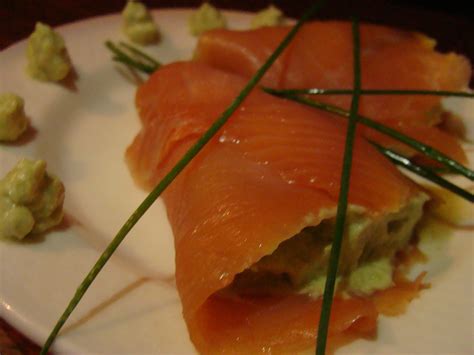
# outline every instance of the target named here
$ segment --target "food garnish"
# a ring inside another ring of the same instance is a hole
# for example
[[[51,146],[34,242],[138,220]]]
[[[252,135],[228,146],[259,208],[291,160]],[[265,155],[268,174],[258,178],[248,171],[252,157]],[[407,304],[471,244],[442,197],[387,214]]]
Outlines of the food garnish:
[[[453,183],[437,174],[431,169],[414,163],[408,158],[404,156],[399,154],[393,150],[381,146],[375,142],[370,142],[381,152],[397,165],[401,166],[406,169],[428,180],[468,201],[472,203],[474,202],[474,194],[465,189],[461,188]]]
[[[0,95],[0,141],[6,141],[10,142],[16,140],[24,133],[28,126],[28,120],[24,111],[24,100],[18,95],[11,93],[5,93]]]
[[[34,32],[29,36],[27,47],[27,61],[28,59],[27,70],[28,74],[33,78],[42,81],[51,81],[56,82],[65,78],[71,70],[71,62],[65,44],[63,37],[49,26],[37,21]]]
[[[361,95],[419,95],[440,96],[453,97],[474,98],[474,94],[469,92],[448,91],[440,90],[435,91],[419,90],[409,90],[411,89],[402,90],[369,89],[361,89]],[[265,88],[266,91],[270,93],[282,96],[289,95],[352,95],[354,91],[351,89],[327,89],[319,88],[297,89],[283,89]]]
[[[160,67],[160,63],[150,56],[134,47],[124,42],[121,42],[117,45],[110,41],[105,42],[106,47],[110,49],[114,53],[113,60],[119,62],[128,66],[133,67],[147,74],[151,74]],[[129,53],[125,52],[128,51]]]
[[[226,20],[224,15],[218,9],[207,2],[205,2],[196,10],[191,14],[188,20],[188,24],[189,30],[192,35],[197,36],[207,31],[218,28],[226,28]]]
[[[340,189],[337,210],[335,227],[328,267],[327,275],[323,297],[317,337],[316,350],[316,354],[322,355],[325,354],[328,335],[329,323],[338,268],[343,239],[348,202],[348,198],[352,161],[352,154],[355,136],[357,121],[361,83],[360,47],[359,28],[358,20],[354,19],[352,23],[353,43],[354,90],[349,117],[349,122],[347,128],[342,170],[341,174]]]
[[[132,0],[133,1],[128,1],[122,13],[123,23],[123,31],[132,42],[143,45],[151,44],[157,42],[159,38],[159,34],[157,26],[148,10],[144,4],[138,1]]]
[[[55,176],[46,172],[46,163],[42,160],[33,161],[28,159],[22,159],[17,164],[0,182],[0,238],[13,238],[21,240],[29,235],[41,233],[59,224],[63,218],[64,187],[61,181]]]
[[[278,8],[273,5],[271,5],[266,8],[255,14],[251,22],[251,28],[257,28],[267,26],[274,26],[282,24],[284,21],[284,15],[282,11]]]

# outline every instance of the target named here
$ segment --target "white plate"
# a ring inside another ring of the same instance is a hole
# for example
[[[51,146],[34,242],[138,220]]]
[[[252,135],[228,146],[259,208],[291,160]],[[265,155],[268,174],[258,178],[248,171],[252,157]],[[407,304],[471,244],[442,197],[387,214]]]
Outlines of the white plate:
[[[25,41],[21,42],[0,53],[1,69],[0,92],[11,91],[20,94],[26,100],[26,111],[38,134],[26,144],[0,147],[0,175],[9,170],[20,157],[41,158],[46,160],[50,171],[61,177],[67,188],[65,207],[70,226],[24,244],[0,241],[0,286],[1,316],[39,343],[43,342],[80,282],[124,221],[145,196],[133,183],[123,159],[124,150],[137,132],[139,126],[133,103],[135,87],[112,62],[103,41],[120,39],[120,16],[113,15],[87,20],[60,27],[58,31],[64,36],[78,76],[75,90],[31,80],[25,74]],[[147,353],[186,354],[195,352],[182,319],[180,301],[174,285],[174,251],[172,237],[162,203],[158,201],[133,230],[92,286],[55,343],[56,351],[71,353]],[[396,353],[465,354],[472,353],[473,315],[473,236],[466,232],[459,232],[447,243],[441,259],[431,264],[429,278],[433,286],[412,303],[405,315],[395,318],[380,318],[379,335],[376,341],[360,340],[341,349],[338,353]],[[151,53],[164,62],[190,58],[195,41],[187,32],[186,22],[189,10],[160,10],[153,13],[163,35],[162,45],[150,48]],[[247,27],[250,20],[247,13],[227,13],[232,28]]]

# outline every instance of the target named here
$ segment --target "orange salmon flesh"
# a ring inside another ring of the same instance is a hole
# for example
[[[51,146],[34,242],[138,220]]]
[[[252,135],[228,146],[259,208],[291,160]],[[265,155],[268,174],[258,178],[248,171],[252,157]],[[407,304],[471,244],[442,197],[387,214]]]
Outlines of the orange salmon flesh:
[[[301,295],[262,297],[223,298],[218,292],[232,283],[234,276],[275,250],[279,244],[297,234],[309,224],[316,225],[324,218],[324,211],[334,211],[337,206],[346,122],[328,114],[268,95],[256,88],[247,98],[222,129],[172,183],[163,195],[175,239],[176,257],[176,281],[191,339],[200,353],[256,353],[260,352],[287,353],[314,346],[321,301]],[[241,77],[197,62],[180,62],[161,67],[138,90],[135,100],[143,126],[126,153],[128,165],[136,181],[144,188],[151,189],[233,100],[247,81]],[[354,148],[349,203],[362,207],[372,216],[397,211],[419,192],[418,188],[372,147],[361,135],[357,133]],[[379,305],[392,298],[389,293],[385,298],[356,298],[335,300],[330,329],[330,343],[336,344],[352,337],[375,335]],[[411,299],[417,295],[420,283],[413,283],[413,292],[404,292],[400,287],[399,299]]]
[[[406,89],[459,91],[467,88],[471,77],[470,62],[462,56],[452,53],[444,54],[434,51],[435,41],[421,34],[392,29],[384,26],[363,24],[360,28],[361,48],[361,81],[363,89]],[[300,88],[349,89],[353,87],[353,42],[350,23],[334,21],[320,21],[306,24],[262,79],[262,85],[274,88]],[[466,157],[457,140],[437,127],[441,120],[441,98],[436,96],[363,95],[360,100],[359,113],[395,128],[412,137],[436,148],[454,159],[465,162]],[[241,31],[219,29],[206,32],[200,38],[194,54],[194,60],[250,78],[273,51],[289,30],[288,26],[280,26]],[[366,135],[371,139],[396,149],[402,153],[413,155],[413,151],[392,140],[367,129]],[[314,99],[349,109],[351,95],[334,95],[330,96],[315,96]]]

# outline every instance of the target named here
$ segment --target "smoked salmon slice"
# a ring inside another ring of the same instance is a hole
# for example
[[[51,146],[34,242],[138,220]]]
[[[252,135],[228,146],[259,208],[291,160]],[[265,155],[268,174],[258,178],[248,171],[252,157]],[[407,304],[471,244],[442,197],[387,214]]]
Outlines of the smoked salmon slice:
[[[199,352],[243,354],[264,352],[289,353],[313,346],[321,301],[304,294],[286,293],[277,296],[267,295],[228,296],[235,277],[251,267],[308,226],[317,226],[335,214],[345,139],[346,122],[298,104],[270,96],[257,89],[251,93],[222,129],[166,190],[163,196],[174,235],[176,254],[176,281],[191,339]],[[137,90],[136,103],[143,127],[125,153],[128,165],[137,182],[146,189],[152,188],[230,103],[247,82],[242,77],[196,62],[180,62],[161,67]],[[391,214],[397,215],[415,198],[427,199],[422,192],[358,134],[355,141],[349,200],[350,205],[374,221]],[[374,335],[377,316],[376,306],[368,297],[336,300],[331,323],[330,340],[350,335],[365,336]]]
[[[365,24],[360,26],[361,48],[361,82],[364,89],[462,90],[468,87],[471,74],[470,62],[465,58],[453,53],[444,54],[434,51],[435,41],[418,33],[407,32],[376,25]],[[331,89],[352,88],[353,69],[352,64],[352,37],[350,23],[333,21],[307,23],[268,72],[262,81],[262,85],[277,88],[309,88],[313,87]],[[441,120],[441,98],[433,96],[398,96],[394,95],[374,96],[361,96],[359,113],[376,120],[395,126],[407,135],[419,134],[412,137],[433,146],[455,159],[462,161],[466,159],[462,149],[455,138],[441,132],[436,126]],[[280,26],[244,31],[236,31],[221,29],[209,31],[200,36],[194,55],[195,60],[206,63],[217,68],[249,77],[259,68],[289,30],[289,27]],[[351,96],[319,96],[315,99],[349,109]],[[399,144],[390,140],[392,147],[399,148]]]

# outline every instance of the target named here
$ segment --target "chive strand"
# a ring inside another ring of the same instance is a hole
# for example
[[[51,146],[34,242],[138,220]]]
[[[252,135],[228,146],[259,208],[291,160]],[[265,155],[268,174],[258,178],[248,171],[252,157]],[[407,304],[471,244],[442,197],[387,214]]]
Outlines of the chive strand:
[[[123,64],[129,67],[131,67],[139,70],[145,73],[150,74],[154,72],[155,70],[151,67],[144,64],[138,62],[132,61],[127,57],[119,56],[115,56],[111,58],[113,59],[112,60]]]
[[[334,235],[328,265],[327,275],[323,297],[319,323],[316,347],[316,355],[324,355],[326,348],[330,317],[335,287],[337,273],[342,246],[348,202],[348,196],[352,163],[352,156],[355,137],[361,82],[360,53],[360,47],[359,28],[358,19],[354,19],[352,23],[354,66],[354,94],[352,100],[349,121],[347,128],[340,187]]]
[[[403,143],[417,151],[422,153],[446,167],[451,171],[462,175],[471,180],[474,180],[474,171],[454,160],[438,150],[406,135],[390,127],[362,115],[358,115],[358,121],[362,124],[397,140]],[[338,115],[343,117],[348,118],[350,113],[342,108],[328,104],[323,103],[303,97],[287,94],[281,96],[286,98],[315,108]],[[269,92],[266,88],[265,91]]]
[[[455,97],[474,98],[474,93],[454,91],[433,90],[405,89],[361,89],[361,95],[411,95],[434,96]],[[351,95],[354,91],[350,89],[329,89],[319,88],[297,89],[274,89],[265,87],[265,91],[277,95]]]
[[[398,165],[450,191],[464,199],[470,202],[474,202],[474,195],[468,191],[461,188],[447,180],[438,175],[431,170],[419,165],[414,163],[406,157],[390,149],[384,147],[376,143],[371,141],[372,144],[382,153],[386,156],[393,162]]]
[[[122,50],[116,45],[110,41],[105,41],[105,45],[114,55],[113,59],[126,65],[134,68],[143,72],[147,74],[152,74],[159,67],[152,65],[146,64],[136,60]]]
[[[438,172],[458,172],[471,180],[474,175],[473,171],[449,158],[442,153],[389,127],[372,120],[366,117],[358,115],[358,122],[376,130],[400,141],[420,152],[443,164],[446,169],[441,169],[422,166],[411,161],[406,162],[402,159],[408,159],[400,154],[396,157],[397,153],[391,149],[385,148],[376,143],[371,141],[377,148],[393,162],[404,167],[422,177],[450,191],[471,202],[473,196],[470,192],[455,185],[435,173]],[[332,113],[345,117],[349,116],[350,113],[338,107],[326,104],[298,96],[294,96],[286,94],[282,97]]]
[[[232,103],[187,152],[156,186],[128,219],[94,265],[77,289],[73,297],[48,337],[41,350],[40,355],[46,355],[60,330],[82,298],[85,293],[109,259],[132,228],[161,194],[186,166],[212,138],[227,121],[232,114],[249,94],[273,63],[292,40],[303,24],[321,8],[325,1],[320,0],[315,2],[303,15],[288,33],[275,50],[250,80]],[[113,44],[109,48],[115,53]]]
[[[155,59],[144,52],[138,49],[138,48],[120,40],[119,44],[137,56],[142,58],[158,69],[161,65],[161,63],[156,60]]]

